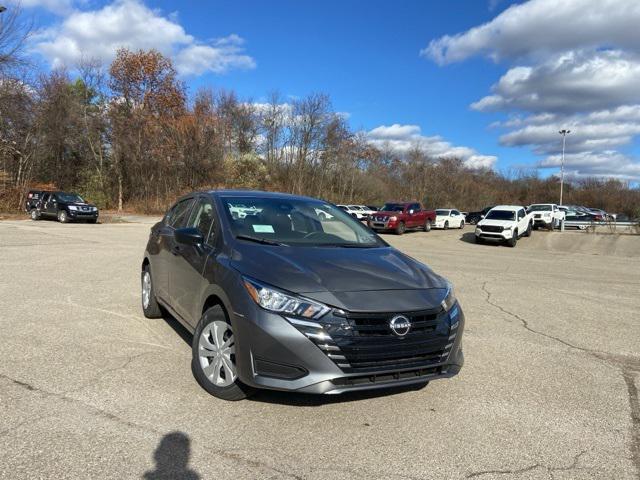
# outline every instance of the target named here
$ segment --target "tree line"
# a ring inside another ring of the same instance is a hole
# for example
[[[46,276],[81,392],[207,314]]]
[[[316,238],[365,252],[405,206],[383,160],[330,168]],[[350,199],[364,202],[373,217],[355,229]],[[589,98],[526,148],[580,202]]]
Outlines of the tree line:
[[[374,147],[363,132],[354,131],[343,116],[334,110],[329,96],[319,93],[288,101],[274,91],[265,103],[240,98],[234,91],[202,88],[190,96],[169,58],[156,51],[132,51],[122,48],[107,68],[94,61],[83,61],[71,71],[57,70],[36,75],[21,68],[0,68],[0,209],[18,210],[27,190],[36,186],[77,192],[104,208],[162,212],[176,197],[188,191],[212,188],[245,188],[274,190],[319,197],[333,202],[381,205],[386,200],[419,200],[429,207],[451,207],[470,210],[498,203],[524,204],[557,201],[560,185],[555,177],[540,179],[533,170],[502,173],[489,169],[468,169],[460,158],[432,158],[417,144],[408,152],[400,153],[384,146]],[[591,179],[565,185],[565,203],[577,203],[632,215],[640,214],[640,190],[620,181]]]

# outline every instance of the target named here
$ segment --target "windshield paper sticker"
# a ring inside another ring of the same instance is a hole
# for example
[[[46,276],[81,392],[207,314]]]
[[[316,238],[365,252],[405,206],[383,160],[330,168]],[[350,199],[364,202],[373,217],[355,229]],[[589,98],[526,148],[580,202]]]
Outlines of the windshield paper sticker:
[[[274,228],[270,225],[261,225],[255,224],[252,226],[255,233],[274,233]]]

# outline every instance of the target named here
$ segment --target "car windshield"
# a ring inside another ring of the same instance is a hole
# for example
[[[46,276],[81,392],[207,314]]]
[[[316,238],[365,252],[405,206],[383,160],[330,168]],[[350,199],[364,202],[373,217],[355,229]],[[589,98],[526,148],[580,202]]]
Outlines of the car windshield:
[[[488,212],[485,218],[491,220],[506,220],[511,221],[515,219],[515,212],[506,210],[492,210]]]
[[[389,203],[387,204],[386,204],[382,207],[381,211],[395,211],[400,212],[404,211],[404,206],[403,204]]]
[[[436,215],[439,216],[448,216],[450,212],[449,210],[436,210]]]
[[[548,204],[539,204],[535,205],[532,205],[528,207],[528,211],[530,212],[537,211],[550,211],[552,210],[552,206]]]
[[[84,201],[82,197],[76,194],[64,193],[57,193],[56,196],[57,197],[59,201],[66,203],[84,203]]]
[[[220,197],[234,237],[241,240],[273,245],[282,245],[304,247],[329,247],[362,248],[381,247],[386,245],[376,234],[341,209],[321,201],[305,199],[268,197]],[[241,213],[234,206],[240,203],[246,206]]]

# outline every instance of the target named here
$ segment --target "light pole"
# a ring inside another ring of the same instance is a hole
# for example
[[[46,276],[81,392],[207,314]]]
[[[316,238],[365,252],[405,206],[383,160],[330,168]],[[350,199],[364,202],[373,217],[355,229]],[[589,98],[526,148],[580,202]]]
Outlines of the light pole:
[[[562,135],[562,147],[561,168],[561,172],[560,195],[560,200],[559,205],[563,205],[563,194],[564,172],[564,168],[565,146],[566,136],[572,131],[565,129],[563,129],[558,132]]]

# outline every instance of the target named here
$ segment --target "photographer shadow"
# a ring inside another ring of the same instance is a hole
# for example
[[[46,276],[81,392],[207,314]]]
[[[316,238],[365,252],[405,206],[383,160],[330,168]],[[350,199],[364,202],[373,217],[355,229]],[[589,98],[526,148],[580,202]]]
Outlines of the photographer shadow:
[[[144,473],[142,478],[146,480],[166,480],[170,479],[189,480],[198,480],[201,478],[199,474],[188,467],[191,452],[190,449],[190,438],[185,434],[177,431],[166,434],[160,442],[154,453],[155,469]]]

